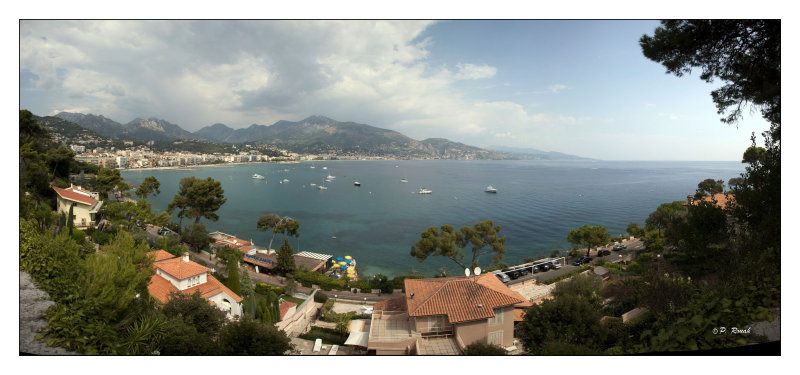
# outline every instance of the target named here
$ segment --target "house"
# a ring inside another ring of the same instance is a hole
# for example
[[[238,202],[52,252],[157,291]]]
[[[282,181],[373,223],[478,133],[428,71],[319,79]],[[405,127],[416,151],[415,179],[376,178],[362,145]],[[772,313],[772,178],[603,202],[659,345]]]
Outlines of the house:
[[[692,195],[687,195],[687,203],[683,203],[684,206],[688,206],[689,204],[698,205],[702,201],[714,203],[718,208],[725,209],[729,208],[735,201],[733,194],[723,193],[719,193],[711,196],[704,196],[700,199],[694,199]]]
[[[532,305],[517,292],[512,291],[491,273],[479,276],[405,280],[405,294],[399,297],[376,303],[374,307],[367,342],[367,350],[376,354],[458,354],[467,346],[473,343],[491,344],[506,347],[514,345],[514,322],[522,316],[519,310]]]
[[[290,317],[294,315],[297,307],[297,303],[286,301],[281,300],[281,302],[279,305],[279,309],[280,321],[284,320],[284,318],[288,316]]]
[[[91,192],[79,186],[73,185],[68,188],[64,189],[53,186],[52,187],[57,194],[57,211],[68,216],[71,206],[73,209],[73,223],[76,228],[83,228],[95,225],[99,218],[98,213],[103,203],[99,198],[99,194],[95,192]]]
[[[209,273],[209,269],[199,264],[189,260],[188,252],[179,258],[163,250],[158,250],[147,253],[154,258],[153,266],[156,271],[152,277],[148,288],[150,295],[163,304],[169,301],[170,293],[176,292],[191,294],[197,292],[210,303],[226,313],[229,319],[242,315],[242,298],[233,292]]]

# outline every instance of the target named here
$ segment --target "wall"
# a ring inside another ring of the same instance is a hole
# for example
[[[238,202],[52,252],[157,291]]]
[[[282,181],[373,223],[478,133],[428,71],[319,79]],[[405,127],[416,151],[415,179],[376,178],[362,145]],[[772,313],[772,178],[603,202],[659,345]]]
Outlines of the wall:
[[[234,315],[242,316],[242,309],[241,304],[235,301],[233,297],[224,292],[222,292],[208,298],[209,301],[213,301],[218,309],[224,311],[228,314],[228,318],[233,318]],[[224,306],[223,299],[225,299],[229,302],[231,306],[231,311],[227,312]]]
[[[469,345],[476,342],[483,343],[487,343],[487,319],[475,321],[454,324],[455,330],[455,335],[460,338],[464,345]]]
[[[503,346],[506,347],[513,345],[513,330],[514,318],[513,307],[505,307],[500,310],[503,317],[502,323],[498,324],[487,324],[487,339],[489,333],[503,330]]]
[[[300,329],[299,325],[307,323],[313,315],[316,315],[318,308],[313,299],[317,290],[314,290],[304,303],[296,307],[294,314],[290,315],[287,313],[283,320],[275,324],[275,327],[286,332],[294,331]]]
[[[91,206],[75,202],[70,201],[57,196],[58,205],[57,209],[59,213],[59,216],[62,211],[65,215],[68,215],[70,206],[71,203],[75,203],[73,210],[73,215],[75,215],[74,224],[75,227],[79,227],[84,226],[83,221],[81,221],[85,219],[85,226],[92,225],[91,214],[89,213],[89,209]],[[67,222],[69,219],[67,216]]]

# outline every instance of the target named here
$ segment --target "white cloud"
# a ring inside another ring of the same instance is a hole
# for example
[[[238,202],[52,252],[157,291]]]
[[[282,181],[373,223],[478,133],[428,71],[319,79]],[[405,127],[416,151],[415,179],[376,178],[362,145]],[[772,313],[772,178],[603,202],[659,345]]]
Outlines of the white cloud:
[[[548,90],[550,93],[557,94],[567,88],[567,86],[562,84],[555,84],[548,86]]]
[[[670,120],[677,120],[681,117],[679,115],[672,113],[659,113],[658,116],[661,117],[666,118]]]
[[[493,77],[496,73],[497,69],[493,67],[484,64],[482,65],[478,65],[466,63],[457,64],[458,71],[455,75],[455,79],[471,79],[473,80],[485,78],[489,78]]]

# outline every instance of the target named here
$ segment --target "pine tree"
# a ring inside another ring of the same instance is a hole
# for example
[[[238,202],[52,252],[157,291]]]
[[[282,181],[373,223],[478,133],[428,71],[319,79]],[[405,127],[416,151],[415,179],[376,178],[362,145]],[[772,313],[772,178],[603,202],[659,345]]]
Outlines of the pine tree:
[[[73,233],[74,220],[73,217],[73,210],[74,204],[71,204],[69,209],[67,226],[69,231],[69,236],[71,237]]]
[[[245,269],[242,275],[241,296],[244,300],[243,302],[245,313],[252,318],[255,319],[255,299],[253,285],[252,281],[249,275],[249,271]]]
[[[293,249],[289,243],[288,238],[287,238],[278,251],[277,264],[275,268],[281,275],[285,275],[293,273],[296,269],[296,268],[293,256]]]
[[[234,259],[229,263],[228,270],[229,268],[228,277],[228,286],[232,291],[238,295],[241,295],[241,283],[239,279],[238,268],[238,262]]]

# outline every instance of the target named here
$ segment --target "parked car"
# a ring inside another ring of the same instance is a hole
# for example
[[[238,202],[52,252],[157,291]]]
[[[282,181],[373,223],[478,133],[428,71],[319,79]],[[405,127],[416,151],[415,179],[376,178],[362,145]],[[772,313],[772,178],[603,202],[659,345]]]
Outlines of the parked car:
[[[538,265],[537,266],[541,272],[545,272],[551,269],[551,266],[547,263],[543,263]]]
[[[559,269],[561,268],[561,264],[557,261],[556,262],[555,260],[550,263],[551,268],[555,269]]]
[[[166,235],[170,235],[177,236],[177,233],[174,232],[167,228],[163,227],[162,228],[158,230],[158,234],[162,236]]]
[[[583,262],[582,258],[580,258],[576,260],[571,264],[574,266],[580,266],[584,263]]]
[[[511,281],[511,280],[507,274],[500,272],[496,272],[495,274],[498,278],[498,279],[504,283],[507,283]]]
[[[611,253],[611,251],[604,249],[603,250],[599,250],[597,255],[600,257],[610,255]]]
[[[583,264],[587,264],[591,262],[593,259],[594,258],[590,257],[587,256],[582,258],[582,262]]]
[[[614,251],[618,251],[626,249],[627,247],[626,245],[618,244],[619,245],[615,245],[613,248]]]

